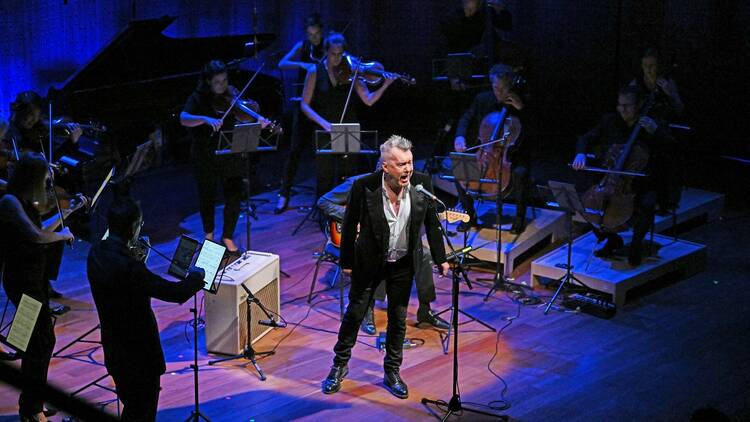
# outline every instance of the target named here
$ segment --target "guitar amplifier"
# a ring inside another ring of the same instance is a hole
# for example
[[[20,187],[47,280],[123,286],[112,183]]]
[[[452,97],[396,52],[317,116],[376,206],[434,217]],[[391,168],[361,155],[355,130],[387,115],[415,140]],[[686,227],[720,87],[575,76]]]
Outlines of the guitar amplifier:
[[[280,313],[279,256],[274,254],[251,251],[247,251],[243,256],[226,267],[223,273],[219,272],[216,279],[222,281],[216,294],[205,293],[205,328],[206,348],[208,352],[232,355],[242,353],[247,343],[247,336],[250,335],[251,344],[256,342],[273,328],[258,324],[258,320],[268,319],[255,302],[248,307],[246,301],[248,295],[240,284],[243,283],[270,312]],[[248,310],[250,314],[250,330],[247,326]]]

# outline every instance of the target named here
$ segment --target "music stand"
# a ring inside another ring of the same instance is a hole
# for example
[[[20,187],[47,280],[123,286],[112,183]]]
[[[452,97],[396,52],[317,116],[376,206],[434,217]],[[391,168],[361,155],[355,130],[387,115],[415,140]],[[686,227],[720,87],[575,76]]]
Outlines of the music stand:
[[[260,151],[275,151],[277,146],[261,137],[261,123],[239,123],[234,126],[232,130],[220,131],[215,152],[215,156],[222,156],[240,153],[245,172],[245,178],[247,182],[245,194],[245,206],[244,206],[246,229],[246,249],[251,250],[251,225],[250,216],[257,220],[257,216],[255,213],[256,204],[251,203],[250,190],[250,186],[249,153]]]
[[[379,154],[379,150],[372,145],[378,145],[378,131],[374,130],[361,130],[360,123],[332,123],[330,132],[319,130],[315,130],[315,140],[316,156],[331,155],[339,155],[345,158],[351,155],[375,155]],[[314,204],[318,198],[316,197],[313,204],[303,219],[295,228],[292,233],[292,237],[302,228],[305,222],[318,215],[318,209]],[[338,167],[334,160],[333,176],[334,180],[338,180]],[[365,136],[372,136],[374,142],[370,143],[364,140]]]
[[[567,248],[567,262],[556,264],[557,267],[566,269],[566,274],[558,280],[559,286],[547,305],[545,309],[544,314],[546,315],[561,292],[566,283],[574,281],[580,285],[587,288],[572,272],[573,268],[571,261],[572,255],[573,233],[573,218],[576,213],[585,219],[586,213],[584,206],[581,202],[576,189],[573,184],[554,181],[549,180],[548,185],[560,208],[566,212],[568,229]]]

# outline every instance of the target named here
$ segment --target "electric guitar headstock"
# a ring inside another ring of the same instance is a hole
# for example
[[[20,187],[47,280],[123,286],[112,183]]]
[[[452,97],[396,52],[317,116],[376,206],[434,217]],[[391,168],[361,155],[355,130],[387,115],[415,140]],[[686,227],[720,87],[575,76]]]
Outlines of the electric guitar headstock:
[[[448,221],[448,223],[454,223],[460,221],[466,223],[470,222],[470,216],[466,213],[462,211],[453,209],[449,209],[445,211],[440,213],[439,214],[439,218]]]

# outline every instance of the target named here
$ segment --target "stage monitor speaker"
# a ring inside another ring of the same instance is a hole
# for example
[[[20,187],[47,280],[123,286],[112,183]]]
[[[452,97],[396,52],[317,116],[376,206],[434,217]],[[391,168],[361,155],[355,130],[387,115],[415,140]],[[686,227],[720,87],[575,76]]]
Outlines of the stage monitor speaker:
[[[240,285],[242,283],[257,297],[266,308],[280,314],[280,291],[279,280],[280,268],[278,255],[260,252],[248,251],[239,259],[226,267],[217,294],[205,294],[205,328],[206,348],[208,352],[231,355],[238,354],[243,351],[247,341],[247,314],[248,308],[246,304],[247,295]],[[256,342],[273,328],[258,324],[258,320],[268,319],[256,304],[250,304],[250,328],[251,344]],[[217,275],[217,283],[222,272]]]

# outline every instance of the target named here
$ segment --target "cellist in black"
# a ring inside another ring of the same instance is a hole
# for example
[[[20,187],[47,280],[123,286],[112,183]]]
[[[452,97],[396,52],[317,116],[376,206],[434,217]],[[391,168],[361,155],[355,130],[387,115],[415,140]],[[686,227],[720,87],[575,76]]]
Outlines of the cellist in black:
[[[587,153],[608,150],[612,145],[625,144],[637,125],[645,129],[639,131],[634,143],[647,153],[657,148],[661,149],[670,143],[672,138],[667,126],[663,121],[639,113],[645,101],[643,92],[634,86],[625,86],[619,91],[617,107],[618,114],[605,114],[597,125],[578,140],[575,158],[571,166],[577,170],[585,169],[587,161]],[[648,176],[633,178],[632,187],[634,195],[633,212],[629,222],[633,230],[633,236],[628,252],[628,262],[635,267],[642,262],[642,242],[653,220],[658,196],[658,161],[651,155],[643,172]],[[599,257],[609,257],[618,249],[624,246],[623,238],[615,232],[594,231],[600,240],[606,239],[606,244],[594,253]]]
[[[512,188],[516,201],[516,216],[511,230],[512,234],[520,234],[525,230],[526,222],[525,218],[527,205],[530,199],[531,185],[530,169],[537,149],[536,138],[534,131],[534,114],[513,83],[517,75],[510,66],[503,64],[496,64],[490,70],[489,74],[492,90],[480,93],[474,99],[470,107],[459,120],[454,141],[454,147],[457,152],[464,152],[466,148],[476,144],[478,128],[484,117],[505,107],[509,116],[517,116],[523,126],[520,137],[516,142],[510,154],[512,164],[511,169],[512,174],[511,178]],[[472,200],[466,194],[464,188],[456,182],[460,202],[464,209],[472,217],[469,226],[476,223],[476,217]],[[469,227],[463,224],[459,226],[459,231],[465,231]]]

